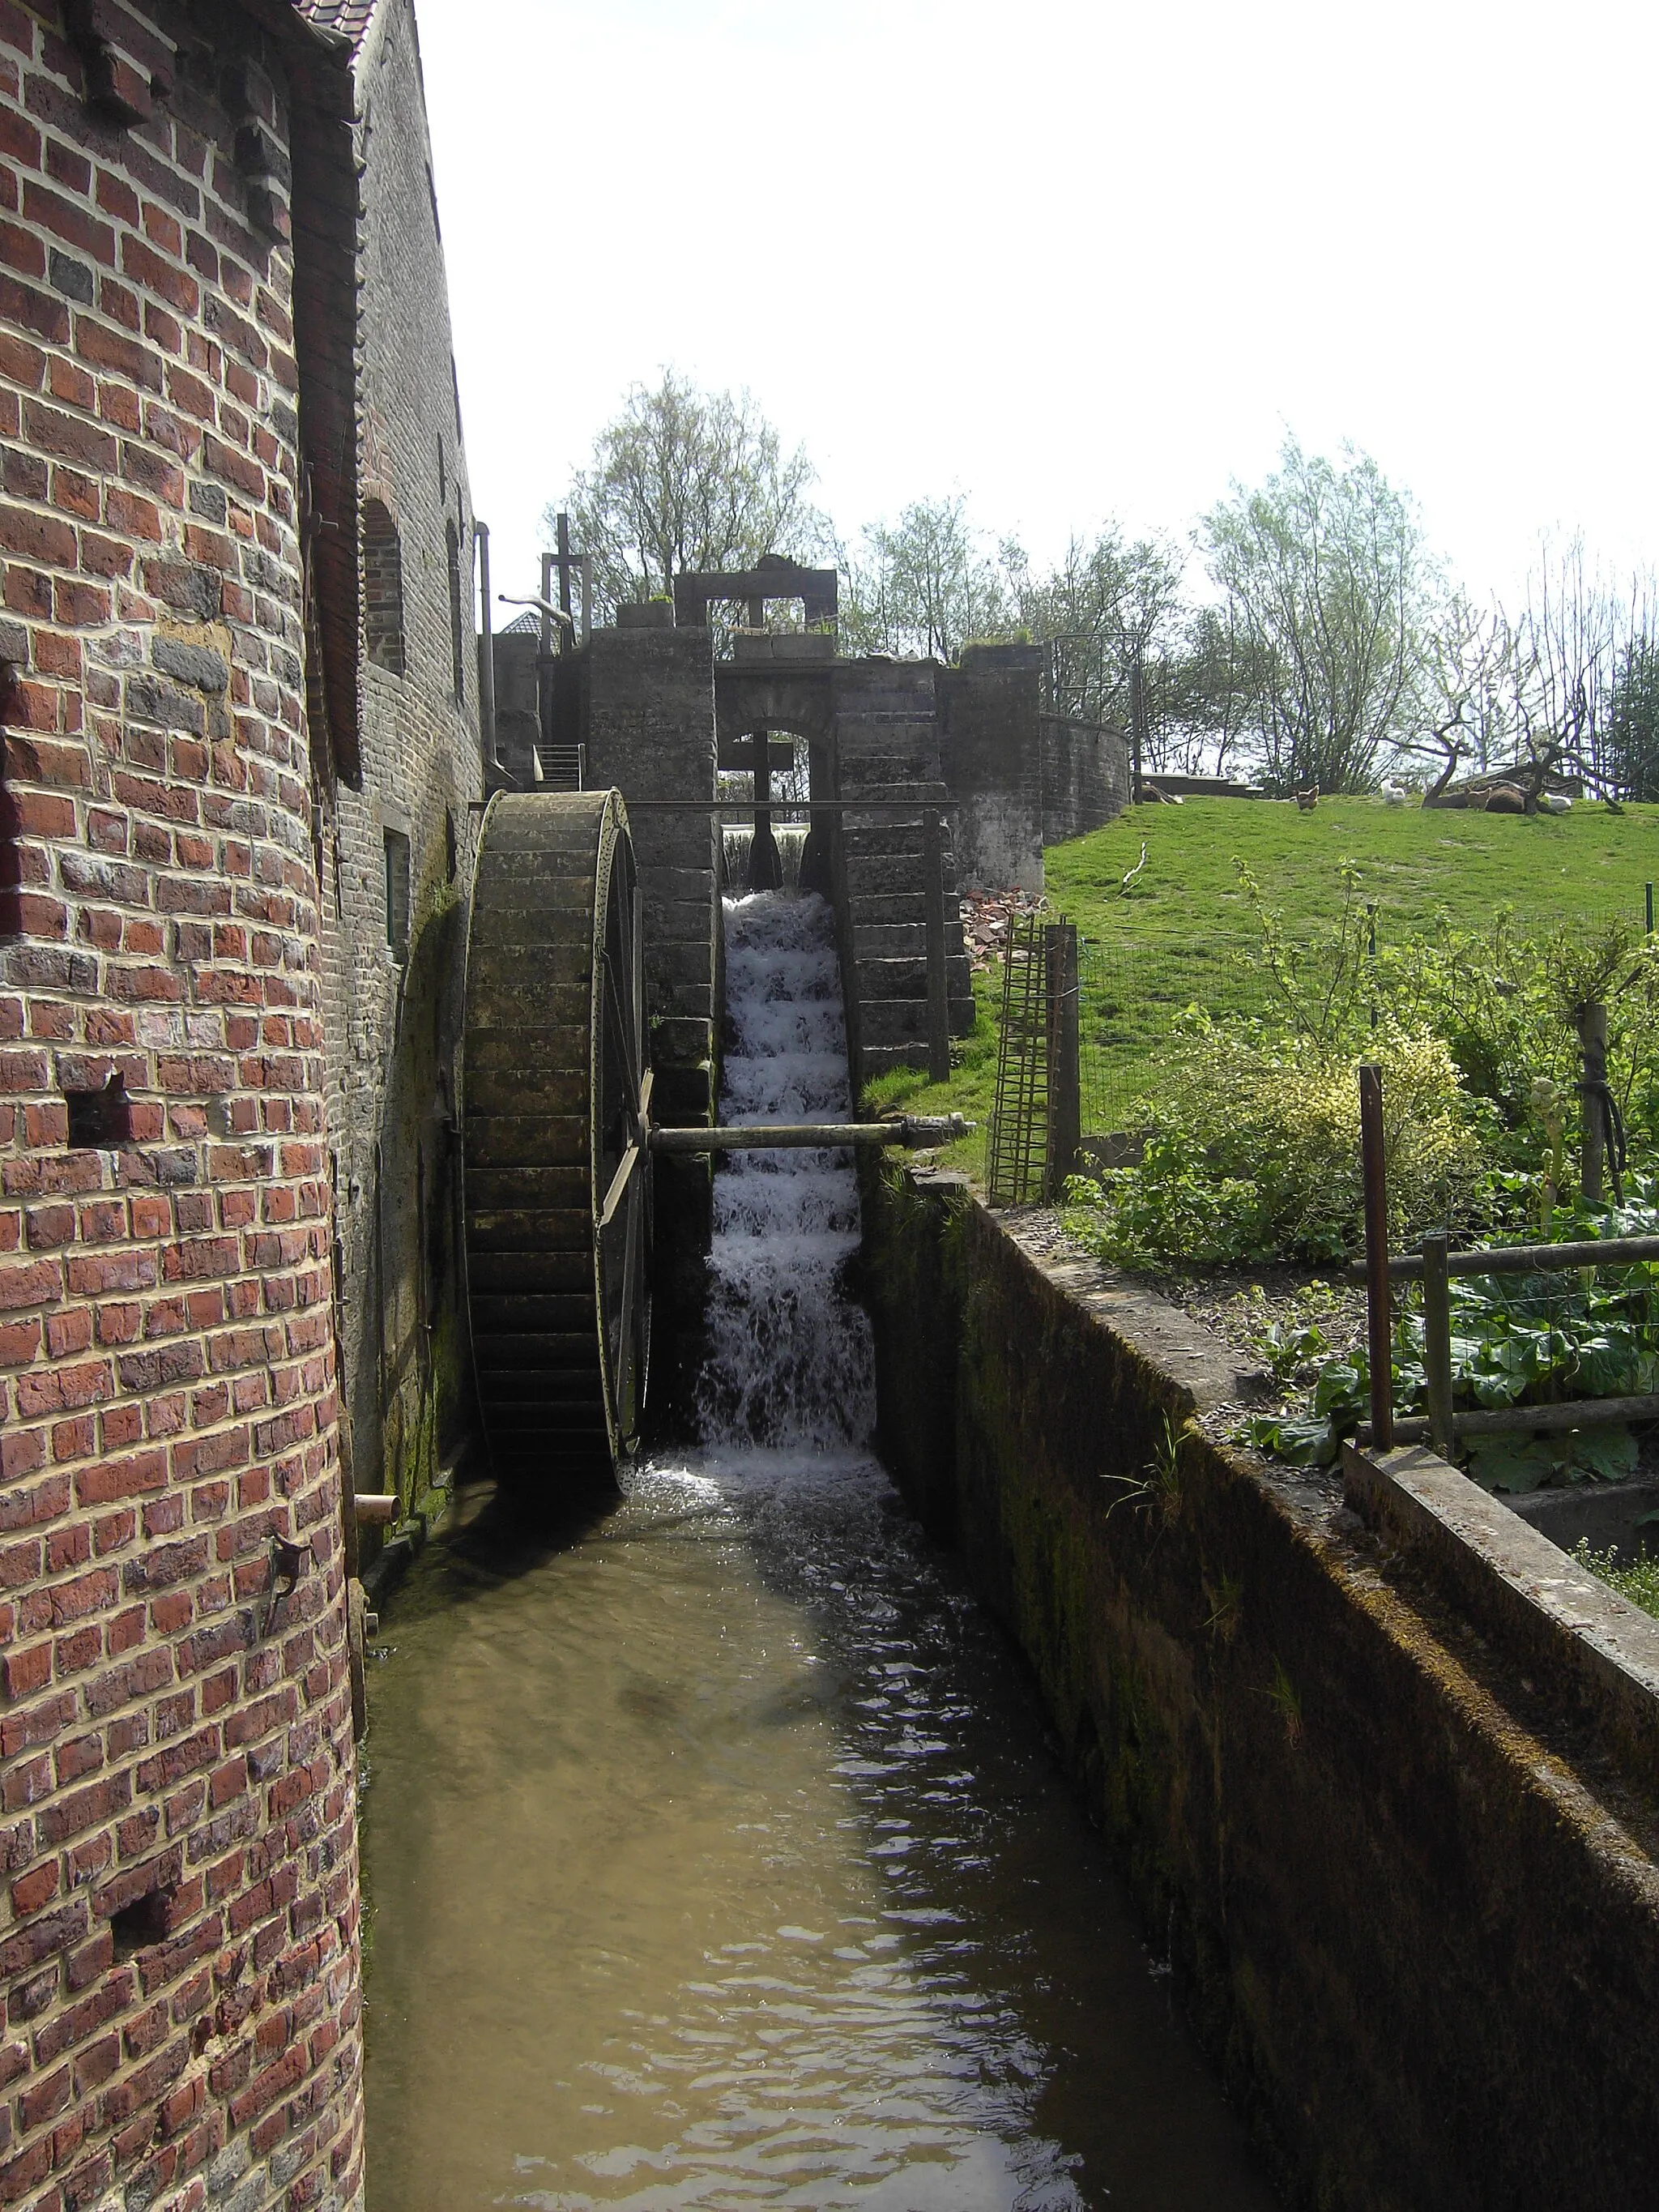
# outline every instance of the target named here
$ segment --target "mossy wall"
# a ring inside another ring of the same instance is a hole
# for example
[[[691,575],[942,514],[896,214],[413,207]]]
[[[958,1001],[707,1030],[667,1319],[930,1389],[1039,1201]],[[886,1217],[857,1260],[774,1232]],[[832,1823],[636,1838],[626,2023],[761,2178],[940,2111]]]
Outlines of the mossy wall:
[[[930,1527],[951,1537],[1035,1670],[1074,1773],[1126,1871],[1155,1950],[1168,1953],[1189,2013],[1297,2203],[1389,2212],[1556,2211],[1659,2203],[1659,1893],[1651,1815],[1553,1729],[1546,1700],[1408,1584],[1326,1488],[1273,1473],[1183,1425],[1222,1382],[1182,1319],[1139,1294],[1079,1288],[1084,1271],[1042,1261],[953,1179],[887,1170],[866,1173],[866,1290],[876,1323],[882,1446],[894,1474]]]

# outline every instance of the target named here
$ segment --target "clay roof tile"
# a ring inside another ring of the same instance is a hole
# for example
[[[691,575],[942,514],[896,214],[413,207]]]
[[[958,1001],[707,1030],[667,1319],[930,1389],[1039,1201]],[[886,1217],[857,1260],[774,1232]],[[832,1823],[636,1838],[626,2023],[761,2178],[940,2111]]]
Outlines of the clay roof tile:
[[[342,33],[350,40],[354,49],[360,46],[369,27],[379,0],[293,0],[298,13],[313,25]]]

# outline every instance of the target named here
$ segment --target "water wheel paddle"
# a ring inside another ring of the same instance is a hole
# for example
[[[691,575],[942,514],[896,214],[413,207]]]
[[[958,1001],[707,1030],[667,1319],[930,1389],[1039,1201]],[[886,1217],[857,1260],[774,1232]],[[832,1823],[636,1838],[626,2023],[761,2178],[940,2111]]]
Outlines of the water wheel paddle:
[[[610,1476],[635,1447],[649,1348],[650,1160],[644,1139],[652,1080],[646,1062],[640,902],[635,860],[620,793],[496,794],[481,827],[466,968],[463,1081],[463,1200],[470,1325],[483,1421],[497,1480],[521,1493],[552,1492],[578,1480]]]

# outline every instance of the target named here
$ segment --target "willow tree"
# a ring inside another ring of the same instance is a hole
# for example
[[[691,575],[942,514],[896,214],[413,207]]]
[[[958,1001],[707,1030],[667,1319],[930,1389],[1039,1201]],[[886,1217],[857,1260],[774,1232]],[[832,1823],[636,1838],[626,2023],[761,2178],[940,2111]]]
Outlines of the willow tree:
[[[1345,446],[1340,465],[1308,453],[1287,435],[1276,472],[1254,490],[1238,484],[1203,520],[1211,575],[1233,611],[1253,674],[1249,712],[1266,787],[1281,793],[1313,787],[1332,793],[1372,787],[1380,755],[1404,730],[1418,666],[1432,579],[1413,503],[1390,485],[1370,457]]]

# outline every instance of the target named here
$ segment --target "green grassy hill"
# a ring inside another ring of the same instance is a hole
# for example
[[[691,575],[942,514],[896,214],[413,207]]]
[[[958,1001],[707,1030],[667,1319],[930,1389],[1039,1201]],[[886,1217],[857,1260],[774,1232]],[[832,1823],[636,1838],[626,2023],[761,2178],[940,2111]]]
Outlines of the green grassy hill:
[[[1659,806],[1631,806],[1616,817],[1601,805],[1578,802],[1567,816],[1516,817],[1386,805],[1381,799],[1325,800],[1307,814],[1288,803],[1193,799],[1182,805],[1135,806],[1103,830],[1047,852],[1046,875],[1050,907],[1078,925],[1086,945],[1082,1020],[1085,1101],[1095,1097],[1091,1126],[1115,1125],[1128,1098],[1156,1085],[1169,1023],[1188,1004],[1251,1012],[1265,1007],[1258,929],[1237,877],[1242,859],[1293,934],[1310,934],[1341,915],[1345,861],[1358,869],[1361,899],[1375,902],[1380,943],[1431,927],[1442,914],[1460,929],[1483,929],[1506,907],[1522,933],[1543,935],[1580,919],[1644,918],[1644,884],[1659,879]],[[947,1091],[915,1076],[890,1076],[872,1088],[872,1103],[927,1112],[955,1107],[984,1123],[990,1113],[995,1076],[994,1011],[1000,1004],[1000,976],[976,978],[981,1019]],[[959,1149],[958,1163],[978,1171],[983,1157],[983,1133]],[[1127,896],[1116,896],[1123,877],[1139,864],[1144,843],[1146,856]]]
[[[1290,922],[1334,916],[1340,908],[1340,864],[1351,858],[1362,872],[1365,896],[1377,900],[1385,928],[1421,928],[1443,910],[1461,927],[1479,927],[1504,904],[1525,927],[1543,929],[1583,912],[1643,914],[1644,884],[1659,875],[1659,806],[1632,806],[1616,817],[1599,805],[1579,802],[1567,816],[1521,817],[1389,806],[1377,799],[1323,800],[1308,814],[1286,803],[1212,799],[1132,808],[1104,830],[1049,850],[1045,863],[1049,902],[1091,938],[1191,939],[1206,930],[1249,931],[1249,912],[1238,888],[1235,861],[1242,858]],[[1148,857],[1129,900],[1109,900],[1121,878],[1136,865],[1144,842]]]

